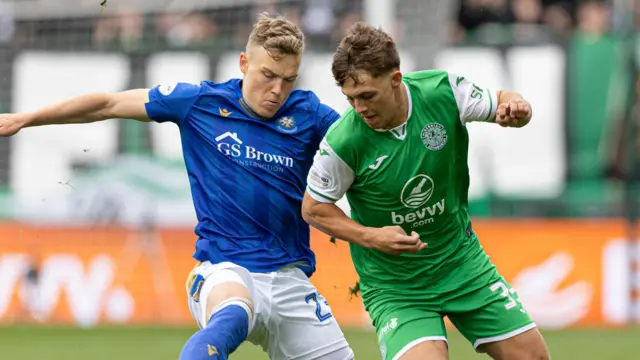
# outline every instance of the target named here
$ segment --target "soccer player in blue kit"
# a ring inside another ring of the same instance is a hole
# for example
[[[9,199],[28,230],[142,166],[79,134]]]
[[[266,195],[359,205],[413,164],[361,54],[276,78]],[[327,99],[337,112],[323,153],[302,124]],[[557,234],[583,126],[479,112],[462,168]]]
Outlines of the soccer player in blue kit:
[[[244,78],[221,83],[204,81],[199,84],[180,83],[108,94],[98,93],[78,96],[33,112],[0,115],[0,136],[11,136],[24,127],[58,124],[77,124],[117,118],[176,123],[180,132],[183,152],[198,222],[195,231],[198,237],[194,257],[198,262],[186,281],[190,310],[200,329],[185,343],[179,360],[225,359],[245,340],[262,346],[271,359],[299,359],[346,360],[355,357],[326,302],[309,280],[315,269],[315,257],[310,248],[309,227],[301,215],[301,204],[306,185],[306,177],[320,142],[328,128],[340,115],[320,101],[313,92],[294,90],[304,44],[304,35],[294,24],[280,17],[272,18],[261,15],[254,26],[245,51],[240,56],[240,67]]]

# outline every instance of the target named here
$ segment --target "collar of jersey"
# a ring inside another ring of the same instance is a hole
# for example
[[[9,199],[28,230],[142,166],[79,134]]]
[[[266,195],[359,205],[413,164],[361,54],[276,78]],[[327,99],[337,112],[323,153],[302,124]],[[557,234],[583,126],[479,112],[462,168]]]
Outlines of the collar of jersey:
[[[406,125],[412,114],[412,100],[410,90],[407,84],[403,81],[407,95],[408,103],[408,109],[407,118],[404,123],[394,128],[390,129],[373,129],[379,132],[386,132],[395,131],[400,133],[404,133],[403,128]]]
[[[270,118],[266,118],[261,116],[251,109],[251,108],[246,102],[243,97],[238,98],[238,102],[240,106],[248,115],[252,117],[263,121],[267,121],[271,119]]]
[[[251,117],[257,119],[261,121],[269,121],[276,117],[280,112],[284,106],[280,108],[276,114],[271,118],[267,118],[263,117],[258,114],[247,104],[242,95],[242,80],[240,80],[237,87],[236,91],[238,98],[238,102],[241,108]]]

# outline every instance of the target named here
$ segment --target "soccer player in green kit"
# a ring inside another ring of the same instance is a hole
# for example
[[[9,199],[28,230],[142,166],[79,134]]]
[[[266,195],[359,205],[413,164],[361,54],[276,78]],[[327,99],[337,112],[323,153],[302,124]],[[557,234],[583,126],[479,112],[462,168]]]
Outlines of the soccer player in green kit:
[[[381,30],[359,23],[352,27],[339,46],[333,58],[332,71],[335,79],[352,106],[328,131],[314,159],[303,204],[303,215],[310,224],[326,233],[349,242],[353,261],[359,277],[363,300],[376,328],[382,355],[385,360],[448,359],[446,332],[443,317],[447,316],[478,352],[488,353],[493,359],[508,360],[549,359],[549,354],[543,338],[518,298],[517,294],[498,272],[484,251],[472,228],[467,205],[469,178],[467,158],[469,140],[466,124],[470,122],[496,123],[504,127],[524,127],[533,115],[530,105],[519,93],[508,91],[491,91],[455,74],[433,70],[401,74],[399,56],[393,40]],[[345,194],[351,208],[351,217],[346,216],[334,203]]]

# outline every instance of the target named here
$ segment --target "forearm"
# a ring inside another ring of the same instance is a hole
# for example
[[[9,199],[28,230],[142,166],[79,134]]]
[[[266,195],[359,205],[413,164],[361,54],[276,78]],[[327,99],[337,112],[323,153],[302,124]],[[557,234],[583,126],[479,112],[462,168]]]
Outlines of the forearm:
[[[24,126],[22,127],[58,124],[70,124],[89,123],[97,121],[115,118],[135,119],[141,121],[149,121],[146,110],[145,105],[148,101],[148,89],[135,89],[116,93],[96,93],[77,96],[43,108],[27,115]]]
[[[344,214],[344,212],[334,204],[326,203],[317,203],[308,207],[303,207],[303,217],[310,225],[333,237],[352,243],[365,246],[368,238],[369,228],[359,224]]]
[[[89,123],[110,118],[112,114],[109,113],[109,106],[110,98],[108,94],[97,93],[78,96],[47,106],[29,114],[27,122],[24,126],[26,127],[46,125],[59,124]]]

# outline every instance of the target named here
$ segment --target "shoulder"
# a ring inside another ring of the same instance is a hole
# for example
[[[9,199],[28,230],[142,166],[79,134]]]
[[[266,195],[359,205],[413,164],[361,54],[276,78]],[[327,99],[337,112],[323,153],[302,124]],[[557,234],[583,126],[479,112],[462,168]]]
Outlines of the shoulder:
[[[437,80],[448,77],[448,72],[444,70],[434,69],[430,69],[428,70],[416,71],[403,74],[403,78],[407,80],[414,81],[432,81]]]
[[[321,137],[325,135],[327,128],[339,118],[339,114],[334,109],[327,105],[322,103],[318,97],[314,92],[306,90],[294,90],[290,95],[282,110],[282,114],[295,117],[300,124],[306,124],[319,133]]]
[[[151,94],[161,98],[171,98],[178,99],[197,98],[208,95],[229,96],[235,94],[233,82],[217,83],[210,81],[202,81],[198,83],[184,82],[165,83],[159,85],[151,90]]]
[[[358,116],[353,108],[349,108],[336,122],[331,125],[325,137],[327,144],[339,155],[357,149],[359,142],[363,139],[362,134],[363,130],[362,125],[366,125]]]
[[[299,90],[297,89],[292,91],[288,99],[287,100],[286,105],[291,111],[304,112],[313,112],[317,111],[320,101],[316,94],[312,91],[306,90]]]
[[[233,79],[223,82],[203,81],[198,85],[201,89],[200,92],[202,95],[235,96],[240,89],[240,79]]]
[[[434,103],[440,102],[447,104],[454,102],[453,88],[456,82],[456,76],[444,70],[425,70],[404,74],[403,79],[409,88],[413,98],[424,100]]]
[[[403,75],[403,80],[411,87],[426,91],[438,90],[443,88],[450,88],[450,73],[443,70],[425,70],[408,73]]]

